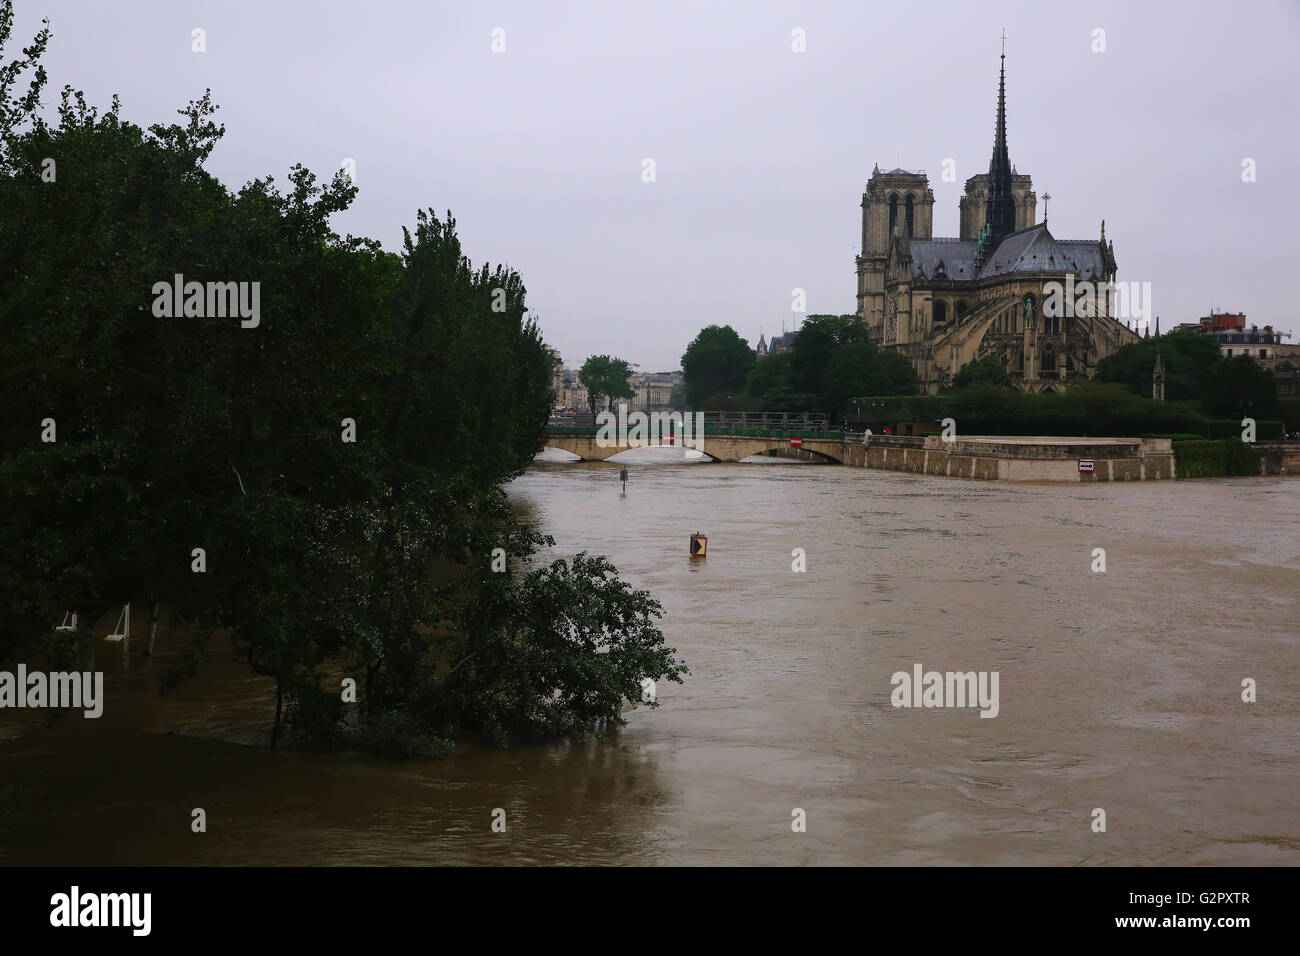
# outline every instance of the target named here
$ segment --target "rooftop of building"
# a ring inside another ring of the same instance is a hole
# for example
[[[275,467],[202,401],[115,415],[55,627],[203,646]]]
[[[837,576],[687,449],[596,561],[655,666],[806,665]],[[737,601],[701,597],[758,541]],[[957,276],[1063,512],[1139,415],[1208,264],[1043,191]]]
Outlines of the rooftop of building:
[[[1069,272],[1084,280],[1100,279],[1105,273],[1104,251],[1099,240],[1056,240],[1043,222],[1010,234],[996,247],[980,269],[976,270],[977,241],[949,238],[911,239],[912,275],[958,281],[970,281],[994,276],[1027,272]]]

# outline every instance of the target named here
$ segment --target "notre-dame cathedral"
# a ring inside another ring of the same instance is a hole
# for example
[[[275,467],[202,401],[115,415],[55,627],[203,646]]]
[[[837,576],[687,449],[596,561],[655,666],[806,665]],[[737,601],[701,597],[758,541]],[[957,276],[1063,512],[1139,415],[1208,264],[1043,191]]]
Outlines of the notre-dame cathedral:
[[[1060,391],[1072,381],[1091,377],[1099,360],[1138,336],[1114,318],[1113,286],[1089,314],[1058,315],[1061,309],[1044,309],[1045,284],[1071,282],[1111,283],[1117,271],[1112,242],[1106,241],[1104,220],[1099,240],[1058,240],[1035,218],[1037,200],[1029,174],[1019,174],[1009,162],[1006,128],[1005,52],[1000,73],[994,146],[988,173],[968,178],[960,205],[960,238],[932,238],[933,195],[925,173],[875,168],[862,199],[862,253],[857,257],[858,313],[877,345],[902,351],[912,361],[925,392],[936,393],[967,362],[986,355],[996,356],[1021,388],[1038,392]]]

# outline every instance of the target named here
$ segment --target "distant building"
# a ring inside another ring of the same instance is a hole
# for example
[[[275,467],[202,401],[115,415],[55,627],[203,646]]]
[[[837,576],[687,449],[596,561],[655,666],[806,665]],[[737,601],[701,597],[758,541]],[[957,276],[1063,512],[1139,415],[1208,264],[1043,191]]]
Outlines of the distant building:
[[[552,359],[552,388],[555,392],[558,399],[559,394],[563,386],[563,376],[564,368],[562,359],[559,350],[551,346],[544,346],[545,350]]]
[[[1208,316],[1199,319],[1199,331],[1212,336],[1218,341],[1221,354],[1224,358],[1235,358],[1243,355],[1252,358],[1262,366],[1272,368],[1279,360],[1300,350],[1300,346],[1286,346],[1281,339],[1290,333],[1275,332],[1270,324],[1261,329],[1256,326],[1246,327],[1246,317],[1244,313],[1212,313]]]
[[[1278,399],[1300,400],[1300,367],[1293,366],[1274,371]],[[1293,426],[1300,423],[1295,421],[1288,423]]]
[[[771,354],[777,354],[783,352],[792,351],[797,331],[790,331],[774,337],[768,343],[761,334],[757,351],[758,358]]]
[[[583,411],[589,411],[589,398],[587,390],[579,380],[579,369],[565,368],[561,370],[559,386],[556,390],[555,404],[558,408],[575,409]]]
[[[672,397],[674,388],[683,385],[684,377],[681,370],[634,374],[629,381],[635,392],[634,398],[628,402],[629,411],[664,412],[672,410]]]
[[[618,399],[611,404],[616,408],[620,404],[627,404],[630,411],[654,412],[672,410],[673,388],[683,385],[683,374],[680,370],[647,373],[635,372],[629,377],[629,384],[635,393],[633,399]],[[555,394],[554,404],[557,411],[573,411],[585,413],[590,411],[590,395],[579,379],[580,369],[567,368],[557,365],[556,376],[553,383]],[[557,362],[560,355],[555,350],[547,348]],[[605,408],[605,397],[601,395],[599,409]]]

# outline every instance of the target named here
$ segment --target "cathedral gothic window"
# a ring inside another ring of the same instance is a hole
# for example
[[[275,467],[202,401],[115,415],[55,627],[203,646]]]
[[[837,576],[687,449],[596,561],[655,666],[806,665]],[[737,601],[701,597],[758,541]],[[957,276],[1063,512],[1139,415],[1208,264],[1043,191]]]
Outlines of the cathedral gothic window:
[[[1041,367],[1043,371],[1055,371],[1057,366],[1056,355],[1053,345],[1049,342],[1044,346],[1042,354]]]
[[[906,230],[908,237],[913,237],[914,217],[914,199],[913,195],[909,193],[906,198],[906,207],[905,212],[906,226]]]

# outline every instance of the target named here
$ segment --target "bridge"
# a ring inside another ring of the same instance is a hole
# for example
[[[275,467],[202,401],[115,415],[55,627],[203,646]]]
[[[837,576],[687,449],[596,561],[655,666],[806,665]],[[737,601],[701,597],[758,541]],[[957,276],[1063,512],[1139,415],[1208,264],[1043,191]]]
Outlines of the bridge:
[[[703,434],[696,428],[691,429],[683,443],[717,462],[738,462],[753,455],[789,454],[792,449],[800,449],[815,458],[834,463],[845,463],[845,433],[831,430],[827,418],[800,413],[749,413],[707,412],[703,415]],[[545,447],[566,451],[584,460],[605,460],[622,452],[641,447],[673,447],[683,444],[681,432],[665,423],[645,440],[637,441],[615,431],[617,438],[613,441],[599,435],[600,429],[592,415],[550,419],[544,437]]]
[[[648,429],[600,429],[592,415],[551,419],[544,438],[544,446],[569,452],[581,459],[602,461],[632,448],[685,445],[718,462],[737,462],[754,455],[793,454],[797,448],[808,457],[858,467],[920,474],[989,480],[1078,482],[1174,479],[1178,465],[1171,439],[1038,436],[955,436],[948,442],[941,436],[878,435],[867,438],[863,433],[832,431],[827,420],[798,413],[713,413],[697,413],[685,442],[675,434],[678,423],[656,422],[657,436]],[[1261,475],[1300,475],[1300,441],[1256,442]]]

